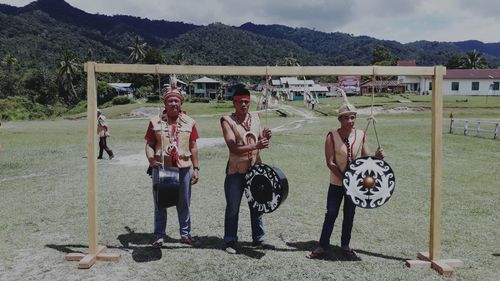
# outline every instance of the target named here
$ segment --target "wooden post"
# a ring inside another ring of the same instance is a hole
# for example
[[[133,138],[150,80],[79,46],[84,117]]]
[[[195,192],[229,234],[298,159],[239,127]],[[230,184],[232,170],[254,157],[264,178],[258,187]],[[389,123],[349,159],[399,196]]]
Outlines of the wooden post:
[[[65,259],[69,261],[79,261],[79,268],[84,269],[88,269],[98,260],[104,260],[115,261],[119,259],[119,255],[115,254],[106,254],[102,253],[107,247],[97,245],[98,236],[97,219],[97,189],[96,160],[96,143],[97,121],[97,91],[95,71],[96,62],[89,62],[86,64],[87,76],[87,113],[88,129],[87,134],[88,153],[87,157],[88,165],[88,190],[87,194],[88,200],[88,238],[89,242],[87,255],[79,253],[70,253],[66,255]]]
[[[442,66],[435,66],[435,72],[433,77],[432,110],[432,141],[431,186],[431,195],[429,252],[419,252],[417,256],[419,260],[410,260],[406,261],[405,266],[413,268],[433,268],[442,275],[447,276],[452,276],[455,267],[464,267],[464,262],[454,259],[441,260],[441,212],[442,206],[441,195],[443,152],[442,132],[443,118],[443,101],[442,92],[443,76],[445,73],[445,68]]]
[[[430,234],[430,247],[429,251],[431,260],[439,260],[441,253],[441,195],[442,173],[442,160],[443,156],[442,139],[443,104],[442,89],[443,77],[445,70],[443,66],[435,66],[435,74],[433,78],[432,114],[432,138],[431,191]]]

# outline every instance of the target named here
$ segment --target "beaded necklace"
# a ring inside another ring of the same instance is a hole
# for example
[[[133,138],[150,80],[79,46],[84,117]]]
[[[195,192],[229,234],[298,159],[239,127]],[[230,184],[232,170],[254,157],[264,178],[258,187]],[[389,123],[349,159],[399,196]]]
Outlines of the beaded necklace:
[[[235,112],[234,114],[233,112],[232,117],[238,125],[240,125],[244,128],[246,132],[250,131],[251,126],[252,122],[251,116],[248,112],[247,114],[243,120],[243,121],[240,122],[236,116]]]

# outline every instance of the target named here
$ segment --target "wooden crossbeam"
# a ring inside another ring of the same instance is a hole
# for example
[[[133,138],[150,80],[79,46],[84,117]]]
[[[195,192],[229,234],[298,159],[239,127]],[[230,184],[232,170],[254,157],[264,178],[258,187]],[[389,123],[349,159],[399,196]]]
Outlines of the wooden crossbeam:
[[[84,69],[88,71],[88,65],[93,64],[95,73],[127,73],[150,74],[172,74],[195,75],[225,75],[248,76],[333,76],[344,75],[367,76],[377,75],[378,76],[394,76],[398,75],[413,76],[434,76],[434,67],[425,67],[421,66],[409,67],[387,66],[296,66],[292,67],[282,66],[219,66],[197,65],[157,65],[135,64],[110,64],[89,62],[85,64]]]

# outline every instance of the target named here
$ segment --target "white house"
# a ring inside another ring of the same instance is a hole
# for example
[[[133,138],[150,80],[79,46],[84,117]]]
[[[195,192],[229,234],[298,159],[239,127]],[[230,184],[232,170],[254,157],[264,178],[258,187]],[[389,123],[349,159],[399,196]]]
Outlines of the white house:
[[[328,88],[315,83],[313,80],[301,80],[296,77],[282,77],[278,80],[271,80],[272,91],[286,96],[288,100],[303,99],[304,95],[309,95],[316,96],[324,95],[328,92]]]
[[[443,94],[447,95],[500,95],[499,87],[500,85],[500,69],[448,69],[446,74],[443,79]]]

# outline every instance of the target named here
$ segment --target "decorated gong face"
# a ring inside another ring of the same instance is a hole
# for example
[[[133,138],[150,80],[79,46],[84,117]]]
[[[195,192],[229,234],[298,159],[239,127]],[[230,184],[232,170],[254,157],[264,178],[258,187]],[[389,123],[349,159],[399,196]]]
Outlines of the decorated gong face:
[[[393,194],[395,187],[395,176],[390,166],[383,160],[370,156],[358,158],[349,164],[343,178],[343,185],[347,195],[355,205],[364,208],[376,208],[381,206],[387,202]]]
[[[256,164],[250,169],[245,176],[245,182],[244,191],[251,208],[261,212],[268,213],[272,212],[278,208],[285,200],[288,194],[288,182],[286,177],[282,171],[277,167],[273,167],[263,164]]]

